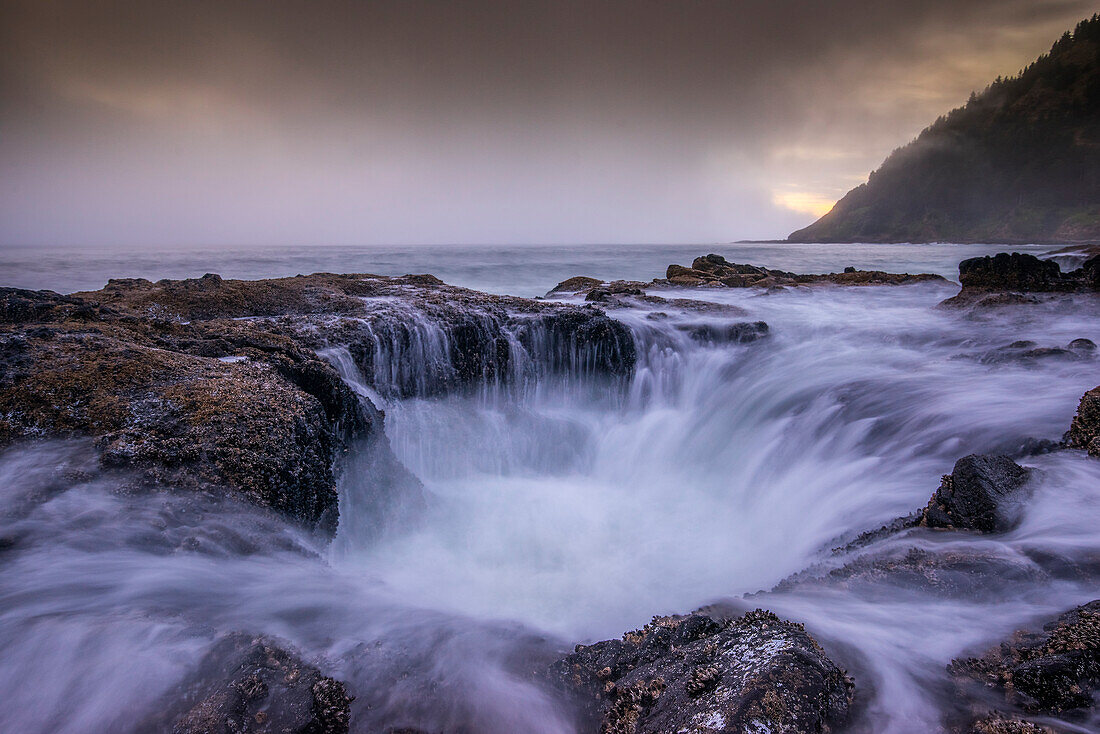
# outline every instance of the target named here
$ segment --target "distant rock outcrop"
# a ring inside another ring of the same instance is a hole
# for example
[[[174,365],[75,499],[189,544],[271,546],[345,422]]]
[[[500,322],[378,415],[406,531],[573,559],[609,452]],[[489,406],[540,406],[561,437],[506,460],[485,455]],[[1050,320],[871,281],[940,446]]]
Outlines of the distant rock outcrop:
[[[1057,263],[1024,253],[999,253],[995,255],[966,259],[959,263],[959,281],[962,287],[957,295],[944,301],[941,305],[948,307],[984,307],[1036,303],[1055,294],[1078,293],[1090,293],[1100,291],[1100,256],[1092,256],[1078,268],[1069,272],[1063,272]],[[1031,294],[1045,294],[1038,297]]]
[[[1016,77],[996,80],[986,89],[924,130],[915,141],[895,151],[866,182],[851,191],[817,222],[788,236],[792,242],[1076,242],[1100,239],[1100,16],[1093,16],[1057,41],[1050,50]]]
[[[654,285],[690,287],[735,288],[755,287],[760,288],[803,285],[828,284],[849,286],[872,285],[898,285],[931,281],[945,281],[941,276],[930,274],[889,273],[882,271],[864,271],[849,267],[840,273],[816,274],[799,274],[752,265],[731,263],[717,253],[695,258],[690,268],[674,264],[668,266],[665,279],[654,279]]]

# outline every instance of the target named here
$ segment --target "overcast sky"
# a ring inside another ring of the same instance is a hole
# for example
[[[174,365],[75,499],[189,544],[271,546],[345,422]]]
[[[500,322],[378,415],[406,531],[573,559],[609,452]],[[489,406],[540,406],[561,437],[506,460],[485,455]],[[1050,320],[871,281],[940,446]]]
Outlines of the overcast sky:
[[[86,244],[103,245],[613,242],[708,242],[781,237],[811,221],[919,130],[997,76],[1016,73],[1097,6],[1072,0],[891,0],[863,1],[719,0],[489,2],[396,0],[381,2],[183,0],[84,1],[0,0],[0,244]]]

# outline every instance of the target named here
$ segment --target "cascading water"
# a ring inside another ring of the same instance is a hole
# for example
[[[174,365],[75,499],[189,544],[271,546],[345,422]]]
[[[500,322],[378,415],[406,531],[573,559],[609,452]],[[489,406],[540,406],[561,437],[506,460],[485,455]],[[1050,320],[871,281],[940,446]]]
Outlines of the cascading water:
[[[1096,305],[1055,310],[1037,306],[978,319],[934,308],[954,287],[926,284],[892,288],[695,291],[688,295],[746,309],[747,316],[651,307],[610,311],[631,332],[636,364],[631,374],[607,374],[604,355],[586,353],[511,315],[472,316],[468,329],[503,338],[495,365],[468,389],[456,378],[455,331],[426,319],[374,331],[370,343],[335,345],[323,353],[359,391],[386,411],[386,434],[399,460],[425,485],[426,507],[386,517],[383,532],[366,532],[389,482],[409,480],[396,468],[349,461],[344,473],[339,531],[330,546],[234,502],[114,494],[111,478],[94,478],[82,443],[10,448],[0,462],[3,496],[0,562],[0,730],[25,732],[131,731],[186,674],[218,635],[237,630],[280,636],[357,695],[352,720],[358,732],[405,726],[431,731],[569,732],[571,719],[528,672],[574,642],[616,636],[660,613],[671,613],[765,589],[813,564],[838,564],[828,549],[924,504],[954,460],[972,452],[1018,452],[1037,439],[1059,439],[1084,391],[1100,383],[1099,363],[1086,353],[1017,360],[1001,348],[1022,338],[1057,347],[1079,337],[1100,341]],[[935,731],[940,719],[945,666],[954,656],[1001,638],[1014,627],[1096,597],[1094,579],[1054,580],[1038,572],[1022,580],[989,578],[972,594],[953,596],[883,582],[860,591],[797,584],[735,604],[762,606],[806,624],[852,670],[865,701],[862,726],[873,731]],[[1099,463],[1075,451],[1019,459],[1040,470],[1037,489],[1016,531],[982,538],[915,530],[877,544],[879,549],[975,549],[1028,567],[1039,550],[1074,558],[1100,552]],[[698,326],[758,320],[769,323],[769,336],[748,343],[700,338]]]

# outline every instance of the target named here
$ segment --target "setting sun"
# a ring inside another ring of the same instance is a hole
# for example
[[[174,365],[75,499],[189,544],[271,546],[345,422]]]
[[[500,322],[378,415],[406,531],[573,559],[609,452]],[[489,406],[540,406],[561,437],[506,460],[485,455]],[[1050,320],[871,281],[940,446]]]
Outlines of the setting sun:
[[[795,191],[775,191],[772,200],[775,205],[801,213],[809,214],[815,217],[821,217],[832,209],[835,203],[835,199],[809,192]]]

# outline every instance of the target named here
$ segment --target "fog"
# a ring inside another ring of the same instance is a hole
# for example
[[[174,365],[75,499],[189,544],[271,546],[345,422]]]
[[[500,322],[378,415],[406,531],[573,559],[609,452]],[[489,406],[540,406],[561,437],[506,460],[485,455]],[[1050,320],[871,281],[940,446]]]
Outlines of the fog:
[[[1018,71],[1093,8],[1087,1],[852,2],[546,3],[464,2],[177,3],[4,0],[0,5],[0,244],[132,246],[589,242],[688,242],[780,237],[809,222],[930,121],[996,77]]]

